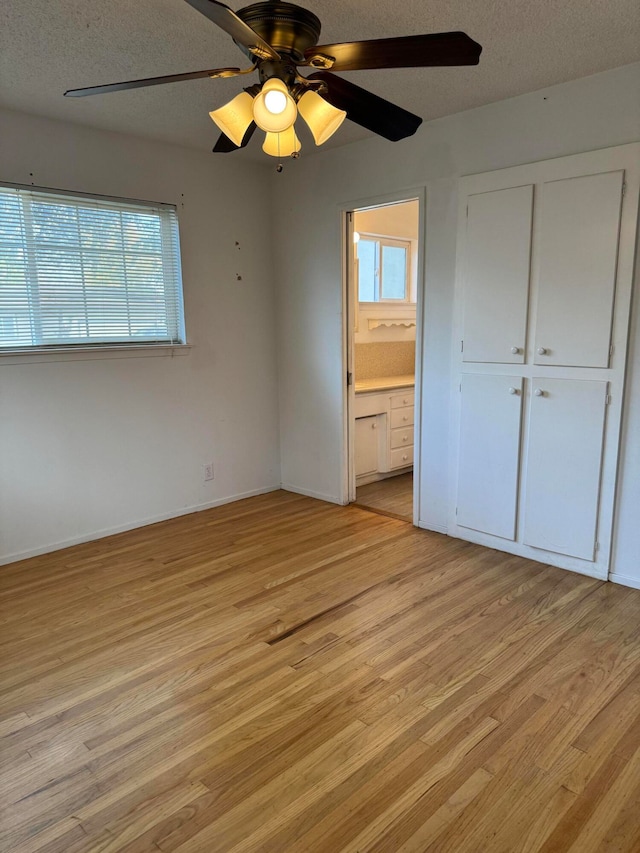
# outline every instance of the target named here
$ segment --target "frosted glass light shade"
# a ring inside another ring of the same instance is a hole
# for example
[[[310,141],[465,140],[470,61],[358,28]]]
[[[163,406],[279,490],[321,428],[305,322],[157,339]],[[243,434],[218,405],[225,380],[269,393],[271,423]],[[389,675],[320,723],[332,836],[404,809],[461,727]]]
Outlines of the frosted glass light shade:
[[[346,117],[346,112],[336,108],[315,92],[309,89],[300,99],[298,103],[298,110],[312,132],[316,145],[320,145],[327,141],[338,129]]]
[[[260,92],[253,101],[253,119],[259,127],[267,133],[280,133],[292,127],[297,117],[297,107],[284,82],[278,78],[271,78],[264,83]],[[276,93],[281,97],[272,97]]]
[[[264,152],[269,155],[277,157],[288,157],[300,150],[301,145],[293,126],[284,131],[279,133],[267,133],[262,147]]]
[[[219,128],[235,145],[240,146],[247,130],[253,119],[253,98],[246,92],[242,92],[229,102],[218,109],[209,113],[210,117]]]

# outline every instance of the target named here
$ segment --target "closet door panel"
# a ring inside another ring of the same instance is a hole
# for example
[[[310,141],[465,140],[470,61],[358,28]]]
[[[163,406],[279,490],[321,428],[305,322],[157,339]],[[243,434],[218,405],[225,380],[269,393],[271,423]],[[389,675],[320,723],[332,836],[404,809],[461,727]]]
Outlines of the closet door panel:
[[[523,363],[524,357],[530,268],[533,186],[529,185],[471,195],[468,202],[466,255],[463,300],[463,362]]]
[[[461,378],[461,410],[458,483],[457,488],[457,525],[511,540],[515,540],[519,465],[522,387],[522,377],[473,374],[463,374]]]
[[[525,492],[524,544],[590,561],[594,561],[606,404],[607,382],[601,381],[539,378],[532,378],[532,388]]]
[[[534,348],[536,364],[608,368],[620,224],[623,172],[618,171],[550,182],[543,185],[540,239],[537,250],[539,254],[539,271],[537,313]]]

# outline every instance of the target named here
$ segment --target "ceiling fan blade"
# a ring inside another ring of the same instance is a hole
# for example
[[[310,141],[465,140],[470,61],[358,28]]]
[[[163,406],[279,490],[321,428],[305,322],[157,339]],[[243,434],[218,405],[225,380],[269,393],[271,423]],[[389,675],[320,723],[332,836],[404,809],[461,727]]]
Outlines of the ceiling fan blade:
[[[229,153],[240,149],[246,147],[253,135],[257,127],[254,121],[249,126],[243,138],[240,146],[236,146],[234,142],[223,133],[219,137],[213,149],[213,153]]]
[[[482,47],[463,32],[442,33],[325,45],[308,48],[305,52],[305,58],[313,63],[313,56],[320,55],[333,57],[335,61],[331,67],[333,71],[413,67],[430,67],[478,64]]]
[[[398,141],[414,134],[422,122],[421,118],[374,94],[326,71],[320,71],[309,75],[308,79],[325,81],[328,90],[321,93],[322,97],[336,108],[346,111],[348,119],[391,141]]]
[[[245,72],[238,68],[224,68],[207,70],[128,81],[70,90],[63,94],[68,97],[79,97],[151,86],[174,82],[204,78],[232,77]]]
[[[236,15],[232,9],[216,0],[186,0],[190,5],[226,32],[239,44],[243,46],[255,56],[260,59],[270,59],[279,60],[280,56],[264,39]]]

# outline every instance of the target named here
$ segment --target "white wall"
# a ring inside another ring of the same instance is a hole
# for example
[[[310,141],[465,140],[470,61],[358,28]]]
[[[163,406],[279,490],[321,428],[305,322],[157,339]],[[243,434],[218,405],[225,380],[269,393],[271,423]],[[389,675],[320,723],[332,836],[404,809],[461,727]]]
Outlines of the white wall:
[[[342,315],[340,208],[364,206],[387,194],[427,187],[424,344],[422,397],[421,524],[445,531],[449,496],[448,463],[451,335],[456,239],[457,177],[640,140],[640,63],[618,69],[438,120],[422,126],[414,137],[399,143],[371,140],[301,158],[272,182],[281,216],[278,224],[276,274],[279,290],[279,365],[282,478],[287,487],[341,501],[343,493],[341,454],[343,436]],[[640,454],[637,437],[640,433],[640,329],[636,304],[622,456],[623,472],[618,515],[615,572],[640,579]]]
[[[0,358],[0,561],[52,549],[58,544],[92,538],[102,532],[120,529],[280,485],[279,465],[273,264],[268,231],[269,212],[268,183],[264,166],[234,162],[231,158],[9,112],[0,113],[0,180],[174,203],[179,205],[187,336],[194,349],[182,357],[117,358],[8,364]],[[215,481],[204,484],[200,467],[211,460],[215,466]]]
[[[419,204],[417,200],[394,204],[357,211],[354,216],[354,231],[394,237],[407,240],[418,240]]]

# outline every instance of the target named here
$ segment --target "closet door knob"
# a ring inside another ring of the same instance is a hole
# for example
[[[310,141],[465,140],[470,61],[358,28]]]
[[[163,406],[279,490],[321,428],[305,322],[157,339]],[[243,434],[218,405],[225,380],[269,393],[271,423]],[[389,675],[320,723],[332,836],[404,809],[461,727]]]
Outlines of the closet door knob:
[[[544,355],[548,354],[548,352],[547,348],[543,347],[538,347],[537,349],[537,353],[540,355]]]
[[[374,421],[371,425],[372,430],[377,428],[377,423]]]
[[[513,387],[509,387],[508,392],[511,395],[515,395],[519,393],[517,388]]]
[[[538,388],[537,387],[534,391],[534,395],[538,397],[540,397],[544,395],[544,391],[542,389]]]
[[[512,354],[516,354],[520,353],[520,348],[516,346],[512,346],[511,348],[511,352]]]

